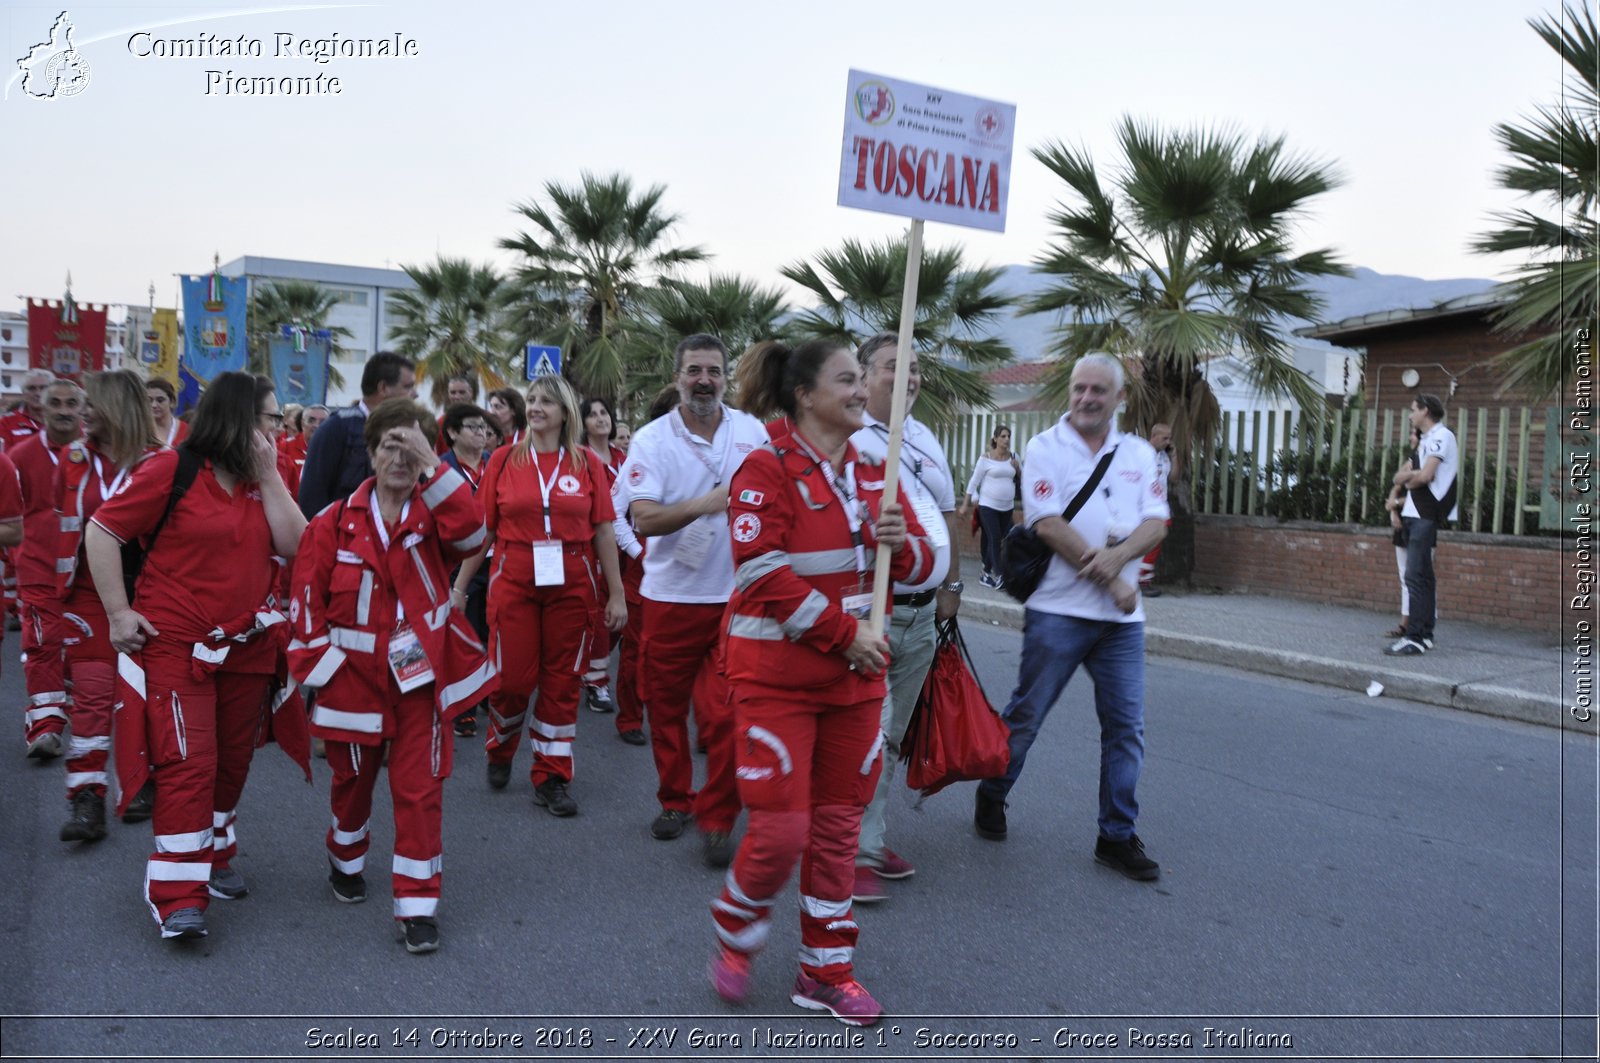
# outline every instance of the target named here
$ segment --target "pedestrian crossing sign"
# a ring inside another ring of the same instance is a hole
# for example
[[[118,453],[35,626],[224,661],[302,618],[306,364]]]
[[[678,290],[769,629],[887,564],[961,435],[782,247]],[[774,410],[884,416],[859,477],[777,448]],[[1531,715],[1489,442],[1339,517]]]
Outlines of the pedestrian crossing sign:
[[[529,382],[542,375],[560,375],[562,350],[557,346],[544,346],[529,344],[526,348],[526,378]]]

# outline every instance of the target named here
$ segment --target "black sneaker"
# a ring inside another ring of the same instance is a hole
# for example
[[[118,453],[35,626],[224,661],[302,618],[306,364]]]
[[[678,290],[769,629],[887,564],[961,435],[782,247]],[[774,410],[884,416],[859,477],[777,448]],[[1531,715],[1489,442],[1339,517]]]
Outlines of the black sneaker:
[[[577,814],[578,808],[568,791],[567,782],[558,778],[551,778],[540,784],[534,789],[534,802],[538,805],[545,807],[552,816],[567,817]]]
[[[1102,836],[1098,837],[1094,851],[1095,862],[1119,872],[1128,878],[1140,881],[1154,881],[1160,876],[1159,865],[1145,855],[1143,842],[1134,834],[1125,840],[1117,841]]]
[[[1425,636],[1420,639],[1426,651],[1432,651],[1435,645],[1434,640],[1431,636]]]
[[[361,873],[349,874],[330,866],[329,880],[335,897],[338,901],[351,904],[364,902],[367,896],[367,887],[364,877]]]
[[[431,952],[437,950],[440,944],[440,936],[436,920],[431,917],[415,917],[402,920],[405,947],[408,952],[416,954]]]
[[[474,737],[477,733],[477,722],[474,714],[471,710],[455,719],[453,726],[454,734],[459,737]]]
[[[731,863],[735,854],[736,846],[731,834],[723,831],[706,831],[703,836],[703,858],[706,866],[715,869],[727,868]]]
[[[680,810],[664,810],[656,817],[651,826],[650,831],[653,837],[659,840],[672,840],[680,836],[686,828],[690,815]]]
[[[60,828],[59,836],[61,841],[91,842],[103,839],[107,834],[104,796],[86,788],[79,791],[72,799],[71,819]]]
[[[647,739],[642,729],[631,729],[619,733],[619,738],[626,743],[635,746],[643,746],[647,744]]]
[[[155,790],[153,779],[148,779],[130,801],[121,817],[123,823],[130,824],[148,821],[153,814]]]
[[[1384,654],[1390,656],[1418,656],[1423,655],[1427,648],[1422,641],[1408,637],[1403,637],[1390,646],[1384,649]]]
[[[508,784],[511,772],[511,765],[507,763],[488,762],[486,772],[487,783],[491,789],[500,790],[504,789]]]
[[[593,712],[605,714],[613,713],[615,709],[614,701],[608,687],[593,686],[586,688],[588,708]]]
[[[162,938],[186,940],[205,937],[208,932],[203,912],[200,908],[189,907],[175,910],[162,921],[160,931]]]
[[[208,882],[208,891],[212,897],[230,900],[242,898],[249,893],[247,883],[238,871],[229,867],[214,867]]]
[[[997,799],[987,796],[980,787],[976,791],[974,822],[975,829],[980,836],[993,841],[1004,841],[1007,835],[1006,802],[1002,799]]]
[[[1147,598],[1157,598],[1161,597],[1163,592],[1158,587],[1152,586],[1141,586],[1140,591],[1143,596]]]

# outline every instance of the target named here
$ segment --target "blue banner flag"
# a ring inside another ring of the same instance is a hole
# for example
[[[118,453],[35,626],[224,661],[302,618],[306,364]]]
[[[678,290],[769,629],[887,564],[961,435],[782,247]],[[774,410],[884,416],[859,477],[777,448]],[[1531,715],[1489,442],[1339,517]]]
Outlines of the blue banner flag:
[[[201,382],[189,371],[187,364],[184,362],[179,364],[178,375],[178,400],[174,413],[180,415],[194,408],[198,401],[202,388]]]
[[[226,278],[213,274],[182,279],[185,322],[184,368],[204,386],[223,371],[244,371],[247,364],[246,328],[247,284],[245,278]]]
[[[284,326],[282,336],[273,338],[269,346],[269,360],[277,397],[280,404],[318,405],[326,402],[327,369],[330,352],[330,334],[328,330],[310,330]]]

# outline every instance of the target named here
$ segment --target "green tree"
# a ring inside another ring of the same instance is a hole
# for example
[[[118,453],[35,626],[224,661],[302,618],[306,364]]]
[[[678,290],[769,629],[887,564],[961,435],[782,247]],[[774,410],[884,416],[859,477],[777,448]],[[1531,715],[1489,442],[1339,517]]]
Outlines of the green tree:
[[[330,333],[330,364],[327,368],[329,390],[344,386],[343,376],[332,362],[343,352],[340,340],[353,338],[353,332],[341,326],[328,326],[327,318],[339,301],[335,294],[314,282],[278,280],[260,283],[254,286],[247,323],[248,372],[270,375],[270,342],[281,335],[282,325],[298,325],[312,330],[327,329]]]
[[[486,389],[502,387],[510,373],[508,346],[498,327],[498,300],[504,280],[490,265],[476,265],[464,259],[441,256],[431,265],[401,267],[417,286],[415,290],[400,292],[390,304],[398,323],[392,332],[395,351],[415,361],[419,381],[429,382],[434,403],[444,404],[449,376],[459,372],[471,373]]]
[[[644,298],[644,314],[647,324],[633,333],[634,349],[630,354],[623,406],[632,408],[654,396],[673,376],[672,351],[681,338],[697,333],[708,333],[722,340],[735,357],[752,343],[779,335],[779,321],[787,311],[783,293],[775,288],[765,288],[735,274],[712,274],[704,281],[666,279]]]
[[[946,424],[967,408],[992,406],[992,395],[981,371],[1011,362],[1015,352],[991,331],[1014,301],[996,289],[1002,273],[994,267],[967,268],[960,247],[923,248],[917,285],[913,343],[919,355],[923,383],[913,412],[926,423]],[[780,273],[819,300],[820,305],[800,312],[785,325],[790,336],[834,339],[853,347],[877,332],[899,332],[907,248],[905,236],[872,243],[848,240],[838,247],[818,253],[813,260],[785,266]]]
[[[1493,134],[1513,159],[1495,174],[1500,186],[1538,200],[1551,209],[1550,216],[1523,208],[1492,215],[1498,227],[1481,235],[1471,246],[1479,254],[1516,253],[1525,259],[1506,288],[1513,298],[1497,319],[1496,330],[1514,335],[1535,334],[1533,338],[1504,353],[1498,360],[1507,372],[1506,385],[1541,392],[1558,390],[1570,363],[1567,354],[1568,334],[1579,326],[1595,327],[1600,276],[1595,254],[1600,235],[1596,220],[1597,165],[1600,161],[1600,86],[1600,60],[1594,7],[1567,5],[1559,21],[1550,17],[1528,21],[1536,33],[1560,56],[1566,68],[1567,86],[1559,103],[1539,108],[1519,125],[1497,124]]]
[[[1313,417],[1322,411],[1324,398],[1312,380],[1295,367],[1285,332],[1291,318],[1315,320],[1323,302],[1305,283],[1311,277],[1349,274],[1329,248],[1296,253],[1291,248],[1292,228],[1310,200],[1336,186],[1338,179],[1328,166],[1289,151],[1281,137],[1249,141],[1226,130],[1174,131],[1126,117],[1116,131],[1120,157],[1115,169],[1101,171],[1086,150],[1051,142],[1032,154],[1066,184],[1071,197],[1048,216],[1056,236],[1035,264],[1051,284],[1026,304],[1028,312],[1060,314],[1056,350],[1062,362],[1047,380],[1046,393],[1065,407],[1072,363],[1095,350],[1121,356],[1129,367],[1128,425],[1143,432],[1159,420],[1172,425],[1174,447],[1174,528],[1163,557],[1168,572],[1186,577],[1193,563],[1186,460],[1193,442],[1215,432],[1218,408],[1201,371],[1207,359],[1232,354],[1244,362],[1252,384],[1268,396],[1291,396]]]
[[[517,347],[533,342],[557,345],[563,348],[563,372],[585,393],[616,395],[623,391],[630,351],[637,350],[644,324],[639,317],[646,295],[682,265],[706,259],[701,248],[669,246],[668,233],[679,217],[661,209],[666,187],[657,184],[636,193],[630,178],[621,174],[602,176],[584,173],[576,187],[547,182],[543,188],[549,206],[532,200],[515,208],[531,228],[498,243],[520,256],[503,298],[506,330]]]

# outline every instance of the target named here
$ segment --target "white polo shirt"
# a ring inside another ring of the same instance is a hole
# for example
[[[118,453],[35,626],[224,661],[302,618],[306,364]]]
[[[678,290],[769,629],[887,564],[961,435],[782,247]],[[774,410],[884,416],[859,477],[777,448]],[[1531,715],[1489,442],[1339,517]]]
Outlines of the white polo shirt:
[[[688,430],[677,408],[638,429],[619,477],[630,503],[645,500],[670,506],[704,494],[719,484],[727,484],[746,456],[769,440],[764,426],[757,418],[723,405],[721,422],[710,442]],[[640,593],[650,600],[692,604],[727,603],[734,591],[734,570],[728,521],[725,513],[702,517],[672,534],[648,538]],[[697,548],[695,544],[709,535],[709,543]]]
[[[1031,528],[1044,517],[1060,516],[1088,479],[1105,452],[1114,446],[1117,451],[1098,486],[1072,520],[1070,525],[1091,547],[1127,537],[1146,519],[1169,520],[1165,481],[1158,473],[1154,449],[1143,438],[1111,431],[1099,450],[1092,452],[1064,415],[1054,427],[1031,438],[1024,458],[1022,480],[1025,523]],[[1083,578],[1057,555],[1026,605],[1031,610],[1098,621],[1141,622],[1145,619],[1142,596],[1134,613],[1122,613],[1107,590]],[[1136,587],[1141,558],[1135,557],[1122,569],[1121,579]]]
[[[952,474],[944,451],[930,430],[907,413],[903,425],[899,477],[900,489],[935,546],[935,563],[928,579],[914,584],[894,583],[894,594],[913,593],[936,587],[944,582],[949,569],[951,544],[944,515],[955,510]],[[881,465],[887,461],[889,427],[864,411],[865,426],[850,437],[862,457]]]
[[[1418,452],[1419,468],[1425,466],[1429,458],[1438,457],[1440,461],[1432,479],[1426,486],[1435,499],[1443,499],[1456,479],[1458,472],[1458,447],[1454,434],[1441,422],[1434,425],[1419,441]],[[1416,518],[1420,516],[1408,488],[1401,516]],[[1459,519],[1458,505],[1452,507],[1447,519],[1454,522]]]

